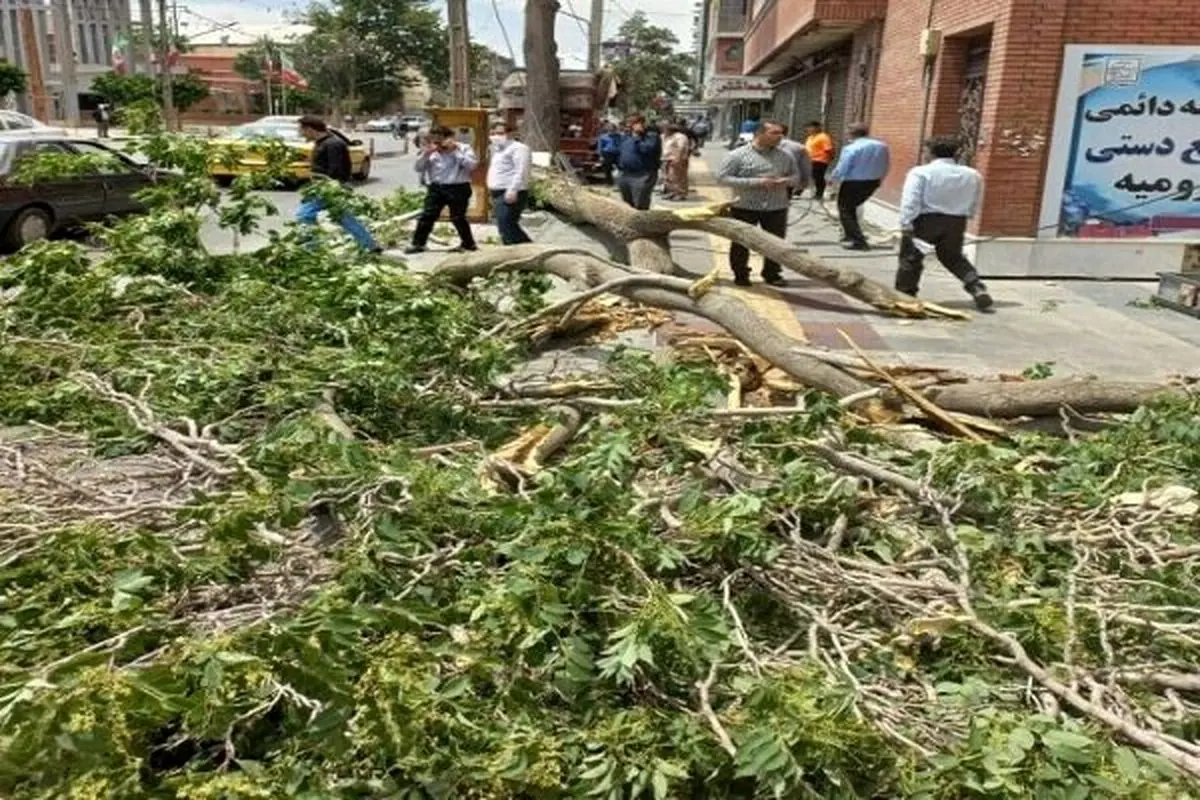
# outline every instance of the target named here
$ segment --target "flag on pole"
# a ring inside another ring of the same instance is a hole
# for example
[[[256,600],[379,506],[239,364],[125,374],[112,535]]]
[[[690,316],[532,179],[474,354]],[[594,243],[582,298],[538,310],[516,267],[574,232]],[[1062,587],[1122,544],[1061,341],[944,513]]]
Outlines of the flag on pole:
[[[309,84],[306,79],[297,72],[290,56],[286,52],[280,51],[280,75],[281,83],[292,88],[307,89]]]

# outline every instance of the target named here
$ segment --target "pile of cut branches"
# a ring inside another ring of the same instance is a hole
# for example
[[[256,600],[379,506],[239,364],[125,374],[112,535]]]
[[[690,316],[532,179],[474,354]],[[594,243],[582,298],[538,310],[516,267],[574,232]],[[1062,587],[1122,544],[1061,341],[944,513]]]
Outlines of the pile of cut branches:
[[[742,312],[723,318],[735,339],[682,342],[672,355],[615,350],[592,372],[538,379],[519,369],[563,337],[549,321],[601,315],[600,293],[665,310],[699,307],[717,318],[738,302],[734,292],[585,256],[518,248],[450,260],[430,276],[356,254],[342,243],[284,231],[259,252],[211,256],[195,234],[207,201],[189,207],[175,199],[164,210],[104,228],[100,253],[70,242],[40,243],[4,262],[0,380],[0,705],[0,795],[22,797],[654,797],[1175,798],[1195,796],[1200,773],[1200,623],[1196,595],[1200,404],[1182,387],[1088,432],[1025,435],[955,410],[931,393],[971,385],[803,352],[853,392],[806,381],[784,348],[742,337],[766,323]],[[546,307],[546,270],[605,290]],[[250,231],[255,215],[246,206],[223,217]]]

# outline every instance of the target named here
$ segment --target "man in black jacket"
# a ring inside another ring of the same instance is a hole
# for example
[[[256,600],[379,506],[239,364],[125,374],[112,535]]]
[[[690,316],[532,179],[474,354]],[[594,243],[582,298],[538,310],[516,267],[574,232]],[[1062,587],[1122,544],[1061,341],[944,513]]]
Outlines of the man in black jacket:
[[[351,158],[348,145],[342,138],[332,133],[321,118],[313,116],[303,116],[299,121],[300,134],[307,140],[313,142],[311,168],[314,179],[329,179],[343,184],[349,182],[352,176]],[[344,211],[338,220],[341,225],[362,249],[378,254],[382,249],[364,224],[348,211]],[[324,201],[317,196],[302,201],[296,212],[296,221],[310,226],[316,224],[319,214],[325,207]]]

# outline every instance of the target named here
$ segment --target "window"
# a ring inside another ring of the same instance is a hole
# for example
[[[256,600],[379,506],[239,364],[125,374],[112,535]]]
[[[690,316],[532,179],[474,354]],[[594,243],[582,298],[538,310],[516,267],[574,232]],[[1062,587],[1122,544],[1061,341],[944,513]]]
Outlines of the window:
[[[78,31],[79,63],[83,64],[90,63],[89,53],[85,31],[85,27],[81,22],[77,27]]]
[[[107,23],[101,26],[101,36],[104,49],[101,55],[101,59],[105,65],[112,65],[112,44]]]
[[[84,141],[72,141],[70,146],[73,151],[82,155],[103,158],[108,166],[106,171],[110,173],[125,173],[132,172],[133,168],[116,153],[109,149],[100,145]]]
[[[35,128],[33,121],[18,114],[10,112],[0,113],[0,119],[3,123],[5,128],[9,130],[29,130]]]

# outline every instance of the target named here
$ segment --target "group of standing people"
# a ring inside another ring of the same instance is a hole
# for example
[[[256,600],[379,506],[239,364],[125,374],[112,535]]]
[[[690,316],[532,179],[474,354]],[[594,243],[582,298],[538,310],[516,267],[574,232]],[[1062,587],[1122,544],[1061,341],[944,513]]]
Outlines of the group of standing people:
[[[620,127],[610,122],[602,128],[596,145],[606,183],[617,186],[624,201],[636,209],[648,209],[661,175],[663,199],[673,201],[685,201],[690,193],[689,171],[691,157],[702,145],[709,131],[707,120],[702,119],[690,123],[680,120],[661,123],[657,128],[649,125],[642,115],[633,115]]]
[[[424,252],[434,226],[446,209],[460,240],[459,251],[473,251],[479,249],[466,216],[472,196],[471,176],[480,161],[470,145],[458,141],[450,128],[438,126],[430,129],[415,167],[426,194],[423,209],[417,221],[412,239],[404,253],[411,254]],[[527,145],[515,139],[512,127],[503,121],[491,125],[489,136],[490,159],[488,167],[487,184],[501,241],[505,245],[523,244],[532,241],[519,223],[528,203],[528,192],[533,155]]]
[[[823,201],[828,181],[836,184],[838,214],[845,249],[857,251],[871,250],[859,220],[860,209],[876,191],[890,170],[890,152],[887,144],[872,136],[864,123],[853,123],[847,130],[847,144],[836,160],[833,140],[816,121],[809,124],[804,144],[787,138],[788,126],[772,121],[747,120],[741,131],[750,133],[751,141],[736,148],[724,159],[717,173],[718,181],[735,190],[732,216],[785,239],[790,201],[812,182],[815,200]],[[915,296],[918,291],[926,252],[936,252],[939,261],[961,281],[979,309],[988,310],[994,302],[977,272],[963,252],[968,221],[976,213],[982,193],[982,178],[976,170],[956,162],[960,144],[953,138],[939,137],[926,142],[929,161],[910,170],[905,179],[900,210],[901,242],[895,285],[897,290]],[[730,250],[730,265],[738,285],[750,285],[749,253],[735,242]],[[761,278],[775,287],[784,284],[779,264],[765,258]]]

